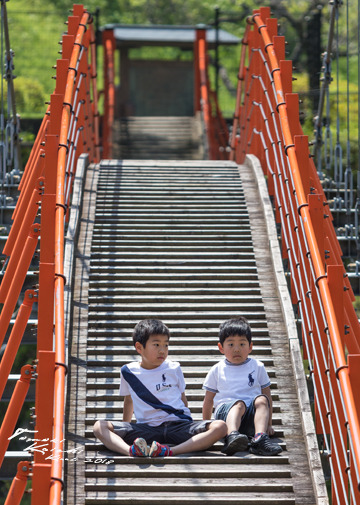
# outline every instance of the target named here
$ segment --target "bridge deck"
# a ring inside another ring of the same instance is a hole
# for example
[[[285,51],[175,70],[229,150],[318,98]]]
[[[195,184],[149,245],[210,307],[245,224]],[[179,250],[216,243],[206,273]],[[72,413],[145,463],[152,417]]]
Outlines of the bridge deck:
[[[275,286],[276,282],[269,250],[269,240],[253,174],[249,167],[239,167],[229,162],[184,162],[118,161],[112,160],[88,169],[76,263],[72,341],[69,345],[70,376],[69,380],[66,437],[70,448],[78,451],[73,461],[67,462],[66,474],[67,504],[106,504],[209,502],[218,504],[227,502],[269,504],[316,504],[317,488],[314,492],[290,354],[288,336]],[[283,453],[275,457],[258,457],[245,452],[230,457],[220,454],[221,442],[205,452],[157,460],[124,457],[110,452],[93,438],[91,427],[97,418],[121,419],[122,405],[118,393],[120,365],[136,358],[131,342],[131,332],[136,322],[145,317],[158,317],[168,324],[172,333],[169,356],[181,363],[187,383],[189,405],[195,419],[200,419],[203,394],[201,386],[208,368],[220,358],[216,345],[219,322],[239,314],[247,316],[253,328],[254,342],[253,356],[264,361],[272,382],[276,435],[283,447]]]

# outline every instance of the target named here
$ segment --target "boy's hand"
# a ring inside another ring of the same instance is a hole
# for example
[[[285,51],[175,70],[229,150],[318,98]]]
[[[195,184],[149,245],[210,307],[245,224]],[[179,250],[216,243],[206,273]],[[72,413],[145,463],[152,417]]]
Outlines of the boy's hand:
[[[269,425],[267,430],[267,434],[270,436],[273,436],[275,432],[275,431],[272,425]]]

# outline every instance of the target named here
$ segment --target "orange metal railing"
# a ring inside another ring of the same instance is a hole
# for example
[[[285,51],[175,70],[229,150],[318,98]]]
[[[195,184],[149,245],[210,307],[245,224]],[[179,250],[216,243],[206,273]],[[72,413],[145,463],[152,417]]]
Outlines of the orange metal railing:
[[[292,92],[292,62],[285,59],[285,39],[277,34],[277,20],[270,17],[270,8],[260,8],[249,18],[243,41],[239,73],[239,81],[231,142],[230,159],[242,163],[248,153],[256,155],[260,161],[267,179],[269,193],[274,199],[276,220],[281,226],[283,259],[290,273],[292,301],[301,318],[304,357],[308,362],[314,388],[316,429],[322,440],[324,454],[328,456],[331,469],[332,504],[360,504],[360,403],[358,399],[360,387],[360,326],[352,304],[354,297],[341,260],[341,250],[334,231],[331,213],[309,152],[308,138],[303,133],[299,119],[299,96]]]
[[[13,224],[3,252],[8,258],[0,289],[0,301],[4,304],[0,316],[0,342],[4,342],[18,299],[24,297],[17,315],[0,366],[0,393],[2,394],[33,307],[34,300],[38,303],[37,352],[36,363],[23,367],[0,429],[0,460],[1,464],[13,433],[30,384],[30,380],[36,378],[35,408],[35,438],[45,442],[43,452],[35,451],[32,462],[20,462],[6,501],[7,505],[19,504],[29,475],[32,479],[32,494],[31,503],[35,505],[60,504],[63,485],[65,382],[67,368],[65,360],[64,297],[64,235],[70,207],[73,182],[78,158],[82,154],[87,154],[91,163],[100,160],[99,121],[97,102],[95,38],[91,15],[80,5],[74,5],[72,15],[67,19],[68,31],[63,35],[61,56],[56,65],[56,86],[27,164],[19,188],[20,194],[13,216]],[[40,237],[39,283],[36,289],[20,293]]]
[[[103,159],[112,159],[113,137],[113,132],[115,105],[115,85],[114,62],[115,40],[113,30],[104,30],[103,33],[104,61],[104,105],[103,136],[103,151],[102,155]]]
[[[206,36],[206,29],[198,29],[196,33],[196,38],[194,50],[195,80],[195,100],[194,107],[196,112],[201,112],[204,135],[204,144],[205,158],[212,159],[227,159],[228,135],[228,129],[219,107],[216,94],[210,87],[210,83],[208,73],[208,58]]]

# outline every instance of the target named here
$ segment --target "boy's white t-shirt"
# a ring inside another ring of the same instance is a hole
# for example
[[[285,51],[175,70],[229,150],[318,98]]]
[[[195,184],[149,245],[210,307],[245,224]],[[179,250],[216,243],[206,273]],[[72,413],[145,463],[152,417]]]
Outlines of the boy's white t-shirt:
[[[257,359],[247,358],[246,362],[239,364],[235,364],[231,363],[226,359],[220,361],[211,368],[206,377],[203,385],[203,389],[216,393],[214,400],[215,411],[224,403],[230,402],[236,400],[243,400],[248,407],[255,398],[260,395],[263,388],[270,386],[270,380],[263,363]]]
[[[147,389],[163,403],[169,405],[174,408],[182,410],[185,415],[191,416],[190,410],[185,405],[181,398],[186,386],[183,374],[179,363],[169,360],[165,360],[159,367],[150,370],[142,368],[139,362],[132,362],[126,365],[130,370],[143,384]],[[161,409],[157,409],[149,405],[141,399],[131,387],[121,374],[120,391],[120,396],[126,396],[131,395],[133,401],[134,413],[138,423],[146,423],[151,426],[157,426],[167,421],[182,421],[179,417],[172,413],[168,413]]]

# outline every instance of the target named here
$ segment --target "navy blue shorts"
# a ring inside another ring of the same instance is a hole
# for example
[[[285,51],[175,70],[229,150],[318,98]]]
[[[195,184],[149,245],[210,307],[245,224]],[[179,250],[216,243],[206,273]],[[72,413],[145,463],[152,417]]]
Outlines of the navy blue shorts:
[[[150,426],[145,423],[111,422],[114,428],[114,432],[124,440],[127,444],[131,445],[135,439],[139,437],[144,438],[147,442],[149,444],[156,441],[162,444],[167,444],[178,445],[186,441],[195,435],[206,431],[211,421],[202,421],[194,422],[184,420],[186,421],[173,421],[165,422],[158,426]]]
[[[249,406],[247,406],[244,414],[241,420],[241,423],[239,428],[239,432],[246,435],[250,438],[254,437],[255,433],[254,418],[255,412],[255,408],[254,403],[257,397],[255,397]],[[242,400],[236,400],[222,404],[216,411],[215,414],[215,419],[222,420],[226,422],[227,417],[231,408],[237,403],[241,401],[245,404]],[[258,395],[260,396],[264,396],[267,398],[265,395]]]

